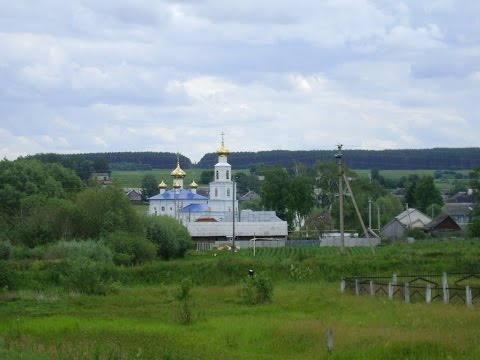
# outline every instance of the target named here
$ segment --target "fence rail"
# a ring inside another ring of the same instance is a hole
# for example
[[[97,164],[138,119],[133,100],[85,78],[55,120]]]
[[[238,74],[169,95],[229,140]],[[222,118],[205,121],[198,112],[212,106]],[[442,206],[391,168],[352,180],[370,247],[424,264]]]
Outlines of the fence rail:
[[[341,281],[341,291],[354,293],[358,295],[366,294],[372,296],[384,295],[389,297],[389,299],[401,299],[406,303],[422,301],[428,303],[435,301],[442,301],[445,303],[464,303],[470,306],[480,302],[480,274],[476,273],[453,273],[449,274],[445,273],[439,274],[430,274],[398,275],[394,274],[390,277],[380,276],[368,276],[344,277]]]

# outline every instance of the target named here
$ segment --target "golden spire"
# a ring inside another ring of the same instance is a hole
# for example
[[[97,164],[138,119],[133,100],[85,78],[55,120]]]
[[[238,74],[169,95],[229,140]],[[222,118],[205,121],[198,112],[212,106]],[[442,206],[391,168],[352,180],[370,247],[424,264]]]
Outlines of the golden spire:
[[[191,187],[189,188],[193,188],[196,189],[198,186],[194,179],[193,179],[189,186]]]
[[[171,176],[174,178],[183,178],[187,175],[186,174],[180,167],[179,162],[179,153],[177,153],[177,167],[171,172]]]
[[[220,148],[217,150],[217,154],[220,156],[228,156],[229,152],[227,148],[225,147],[224,142],[224,135],[225,135],[222,131],[221,136],[222,134],[222,140]]]
[[[162,180],[160,184],[157,186],[161,189],[166,189],[167,187],[166,183],[164,181],[162,177]]]

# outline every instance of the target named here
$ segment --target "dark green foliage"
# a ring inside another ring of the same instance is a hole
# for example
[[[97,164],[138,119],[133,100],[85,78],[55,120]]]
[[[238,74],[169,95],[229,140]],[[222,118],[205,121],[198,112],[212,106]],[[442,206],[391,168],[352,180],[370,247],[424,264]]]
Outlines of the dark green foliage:
[[[14,278],[14,274],[12,270],[10,269],[8,261],[0,260],[0,292],[4,290],[13,290],[16,288]]]
[[[12,254],[12,247],[10,243],[11,242],[0,240],[0,260],[7,260],[11,258]]]
[[[314,205],[313,188],[313,181],[308,176],[290,176],[286,170],[277,166],[266,171],[265,180],[262,186],[261,194],[262,204],[267,210],[275,210],[280,218],[288,222],[290,229],[296,224],[300,223],[303,218],[308,215]]]
[[[142,193],[142,197],[143,201],[149,200],[147,199],[157,194],[158,192],[158,182],[156,178],[152,175],[145,175],[141,183]]]
[[[191,290],[193,285],[190,279],[184,278],[180,283],[178,287],[174,292],[173,295],[177,303],[176,306],[176,312],[175,317],[178,322],[184,325],[192,323],[194,319],[191,301]]]
[[[241,289],[241,296],[243,304],[252,305],[270,303],[272,299],[273,291],[273,284],[269,278],[261,275],[257,275],[253,276],[248,276],[245,280],[243,285]]]
[[[212,170],[203,170],[200,177],[200,183],[203,184],[208,184],[214,180],[214,171]]]
[[[420,229],[416,228],[409,228],[411,229],[406,229],[404,233],[404,237],[411,237],[417,240],[418,239],[424,239],[428,237],[427,234]]]
[[[136,265],[148,261],[156,259],[157,248],[154,244],[143,236],[124,232],[116,232],[106,236],[104,240],[107,246],[112,250],[114,263],[118,265]]]
[[[80,260],[82,259],[106,263],[112,263],[112,252],[104,243],[91,240],[86,240],[84,241],[59,241],[53,244],[43,247],[36,248],[37,252],[37,257],[47,260]]]
[[[237,172],[239,173],[235,173],[236,189],[237,193],[241,195],[245,194],[249,191],[254,191],[259,194],[261,189],[261,185],[260,181],[256,175],[252,175],[246,174],[243,172]]]
[[[142,233],[142,222],[139,216],[121,189],[113,186],[105,188],[91,188],[86,190],[78,195],[76,200],[76,204],[78,208],[79,216],[77,223],[79,236],[85,238],[98,238],[103,235],[117,231],[123,231],[135,233]]]
[[[145,219],[146,233],[147,239],[157,245],[158,255],[161,259],[167,260],[173,258],[183,257],[188,249],[192,248],[192,240],[186,228],[174,219],[168,216],[152,216]]]
[[[67,291],[91,295],[104,295],[114,290],[114,287],[118,274],[112,263],[98,262],[83,258],[79,258],[74,260],[63,261],[55,265],[50,271],[50,278],[53,283],[62,287]]]

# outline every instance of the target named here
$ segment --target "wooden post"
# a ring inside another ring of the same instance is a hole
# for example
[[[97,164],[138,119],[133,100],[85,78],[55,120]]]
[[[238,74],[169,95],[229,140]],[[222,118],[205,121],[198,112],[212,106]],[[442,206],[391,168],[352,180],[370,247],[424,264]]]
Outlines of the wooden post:
[[[427,284],[426,289],[426,303],[429,304],[431,303],[432,298],[432,294],[431,285],[429,284]]]
[[[392,279],[392,283],[393,285],[397,285],[397,274],[393,274]]]
[[[404,289],[404,300],[406,304],[410,303],[410,289],[408,281],[406,284],[405,282]]]
[[[342,278],[340,286],[341,293],[344,293],[345,292],[345,288],[346,284],[345,285],[345,280],[346,279]]]
[[[472,304],[472,292],[470,287],[468,286],[466,286],[466,304],[467,306],[471,306]]]
[[[388,296],[391,301],[393,298],[393,286],[392,282],[389,282],[388,285]]]
[[[326,342],[327,351],[330,355],[333,351],[333,332],[331,328],[329,327],[328,327],[325,332]]]
[[[375,285],[374,281],[370,281],[369,286],[370,284],[370,294],[372,297],[375,296]]]
[[[360,287],[359,280],[357,279],[355,279],[355,291],[356,295],[359,295],[360,293]]]
[[[449,294],[448,285],[447,274],[448,273],[444,272],[442,274],[442,283],[443,295],[443,299],[444,303],[448,303],[449,301]]]

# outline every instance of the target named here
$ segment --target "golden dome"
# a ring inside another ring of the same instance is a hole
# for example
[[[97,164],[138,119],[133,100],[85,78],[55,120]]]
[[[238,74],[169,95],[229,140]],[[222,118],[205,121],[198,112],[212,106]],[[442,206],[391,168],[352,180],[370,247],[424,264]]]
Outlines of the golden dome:
[[[179,162],[179,154],[177,154],[177,167],[171,172],[171,176],[174,178],[183,178],[187,175],[186,174],[180,167]]]
[[[198,186],[196,182],[194,181],[196,180],[192,180],[192,181],[189,186],[191,187],[189,188],[197,188]]]
[[[174,181],[173,188],[175,189],[179,189],[181,186],[179,182],[178,181]]]
[[[217,154],[220,156],[228,156],[229,152],[227,148],[225,147],[224,142],[224,137],[223,139],[224,134],[222,132],[222,140],[220,148],[217,150]]]
[[[167,187],[167,186],[164,181],[163,178],[161,182],[158,186],[160,189],[166,189]]]

